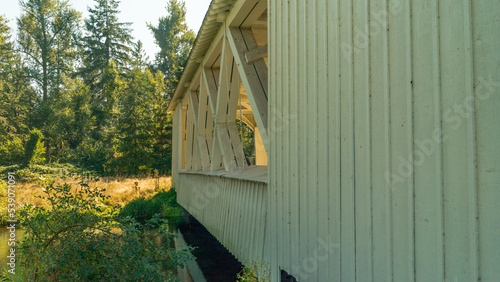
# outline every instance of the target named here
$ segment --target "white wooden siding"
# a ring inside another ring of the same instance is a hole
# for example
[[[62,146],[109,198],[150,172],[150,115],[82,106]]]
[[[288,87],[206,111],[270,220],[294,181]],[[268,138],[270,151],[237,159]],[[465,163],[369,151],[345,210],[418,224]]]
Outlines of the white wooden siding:
[[[260,181],[254,181],[234,178],[222,177],[218,175],[207,175],[192,173],[179,173],[178,202],[192,215],[206,227],[209,232],[213,235],[242,263],[248,264],[254,261],[269,261],[265,256],[267,207],[267,183]]]
[[[500,2],[485,0],[412,0],[333,1],[329,0],[268,0],[269,38],[269,169],[270,257],[275,281],[281,268],[303,281],[498,281],[500,254],[500,67]],[[324,260],[323,244],[330,241],[331,251]]]

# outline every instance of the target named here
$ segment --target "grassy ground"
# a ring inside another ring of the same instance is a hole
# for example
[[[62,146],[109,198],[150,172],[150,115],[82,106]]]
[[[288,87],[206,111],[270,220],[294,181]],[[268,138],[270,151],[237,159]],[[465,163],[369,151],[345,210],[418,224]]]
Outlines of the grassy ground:
[[[85,183],[91,187],[98,187],[106,189],[104,194],[111,197],[102,204],[122,207],[135,199],[143,198],[147,199],[154,195],[158,191],[168,191],[171,187],[171,177],[164,176],[160,177],[147,176],[138,178],[118,177],[104,177],[97,179],[89,177],[83,178],[76,177],[72,170],[67,168],[43,168],[33,168],[27,171],[16,171],[16,194],[15,198],[17,206],[29,203],[39,206],[45,204],[44,200],[36,197],[41,195],[43,185],[48,181],[52,181],[56,184],[60,184],[67,183],[76,188],[80,187],[79,183]],[[7,173],[11,168],[2,167],[0,171],[2,178],[0,181],[0,224],[5,225],[7,218],[7,186],[6,179]],[[44,170],[50,173],[44,174]]]

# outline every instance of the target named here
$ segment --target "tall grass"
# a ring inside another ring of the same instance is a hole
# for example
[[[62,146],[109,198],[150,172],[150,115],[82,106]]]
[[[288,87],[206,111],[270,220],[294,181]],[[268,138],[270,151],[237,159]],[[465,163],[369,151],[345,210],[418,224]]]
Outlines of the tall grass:
[[[92,188],[97,187],[104,189],[104,194],[109,197],[101,203],[109,206],[122,207],[135,199],[147,199],[153,196],[156,192],[170,190],[171,186],[171,177],[166,176],[153,178],[149,177],[139,178],[113,177],[105,177],[98,179],[92,177],[81,179],[65,177],[60,178],[52,174],[47,176],[43,179],[39,179],[27,181],[20,176],[16,175],[17,180],[16,185],[16,202],[17,206],[28,204],[33,204],[37,206],[46,206],[46,201],[39,197],[43,195],[42,187],[48,182],[52,182],[56,185],[65,183],[69,184],[73,187],[78,187],[81,182],[85,183]],[[5,226],[7,218],[7,184],[4,177],[0,181],[0,225]]]

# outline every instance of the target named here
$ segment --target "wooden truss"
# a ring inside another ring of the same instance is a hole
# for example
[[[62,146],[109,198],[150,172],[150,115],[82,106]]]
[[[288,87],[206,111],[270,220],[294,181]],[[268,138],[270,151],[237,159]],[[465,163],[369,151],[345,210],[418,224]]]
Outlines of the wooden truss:
[[[183,119],[186,133],[185,142],[185,163],[184,168],[188,170],[217,170],[224,168],[227,172],[245,168],[246,164],[242,141],[239,136],[236,124],[236,117],[259,133],[259,141],[264,144],[265,151],[268,151],[268,97],[267,66],[264,58],[267,54],[267,45],[259,47],[250,28],[227,28],[225,34],[211,56],[212,60],[201,65],[195,80],[189,83],[188,91],[184,98],[183,105],[187,110],[187,117]]]

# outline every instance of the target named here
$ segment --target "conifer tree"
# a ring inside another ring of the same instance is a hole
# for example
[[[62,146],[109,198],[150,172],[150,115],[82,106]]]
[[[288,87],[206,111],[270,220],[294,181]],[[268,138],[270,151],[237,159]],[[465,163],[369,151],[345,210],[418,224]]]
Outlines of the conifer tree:
[[[47,156],[51,154],[50,146],[52,137],[47,121],[55,110],[52,106],[58,98],[62,81],[62,76],[73,71],[76,64],[79,36],[80,13],[70,7],[67,0],[20,0],[22,14],[18,20],[18,38],[19,50],[23,55],[27,65],[26,69],[32,82],[37,86],[37,91],[41,97],[41,103],[37,105],[37,109],[35,125],[43,131]]]
[[[118,15],[121,12],[118,10],[119,0],[95,0],[95,6],[87,9],[90,14],[88,19],[85,20],[85,35],[83,39],[84,53],[83,65],[84,65],[82,73],[84,80],[90,89],[91,101],[91,115],[94,123],[91,137],[96,140],[112,143],[117,120],[118,109],[116,107],[118,96],[123,87],[123,75],[130,63],[130,57],[132,40],[130,23],[119,22]]]
[[[149,58],[143,48],[143,44],[140,40],[135,43],[134,42],[134,47],[132,51],[131,58],[131,63],[130,61],[131,68],[138,68],[142,70],[143,70],[148,66]]]
[[[83,73],[87,83],[91,85],[91,90],[100,89],[106,82],[103,81],[104,72],[109,66],[112,59],[118,70],[123,71],[129,62],[132,40],[131,31],[130,27],[131,23],[127,23],[119,22],[118,15],[120,12],[118,9],[119,1],[115,0],[95,0],[95,6],[92,8],[87,8],[90,14],[88,19],[85,20],[85,35],[83,40],[84,52],[84,66]]]
[[[60,76],[73,70],[78,49],[80,14],[69,6],[68,1],[52,0],[26,0],[20,2],[22,14],[18,20],[19,40],[20,51],[24,54],[27,61],[31,77],[35,83],[39,86],[42,98],[42,103],[47,104],[51,91],[58,88],[61,81]]]
[[[0,143],[8,139],[11,141],[23,134],[27,134],[31,123],[33,109],[36,98],[28,80],[25,74],[25,66],[21,58],[14,49],[14,43],[11,39],[10,29],[4,16],[0,16]]]
[[[160,47],[160,52],[156,54],[155,62],[156,68],[163,72],[165,76],[169,97],[173,94],[188,58],[192,45],[195,39],[195,35],[193,31],[188,28],[186,21],[186,10],[184,1],[174,0],[169,0],[167,8],[168,15],[159,19],[157,25],[148,24],[149,29],[153,32],[156,44]]]

